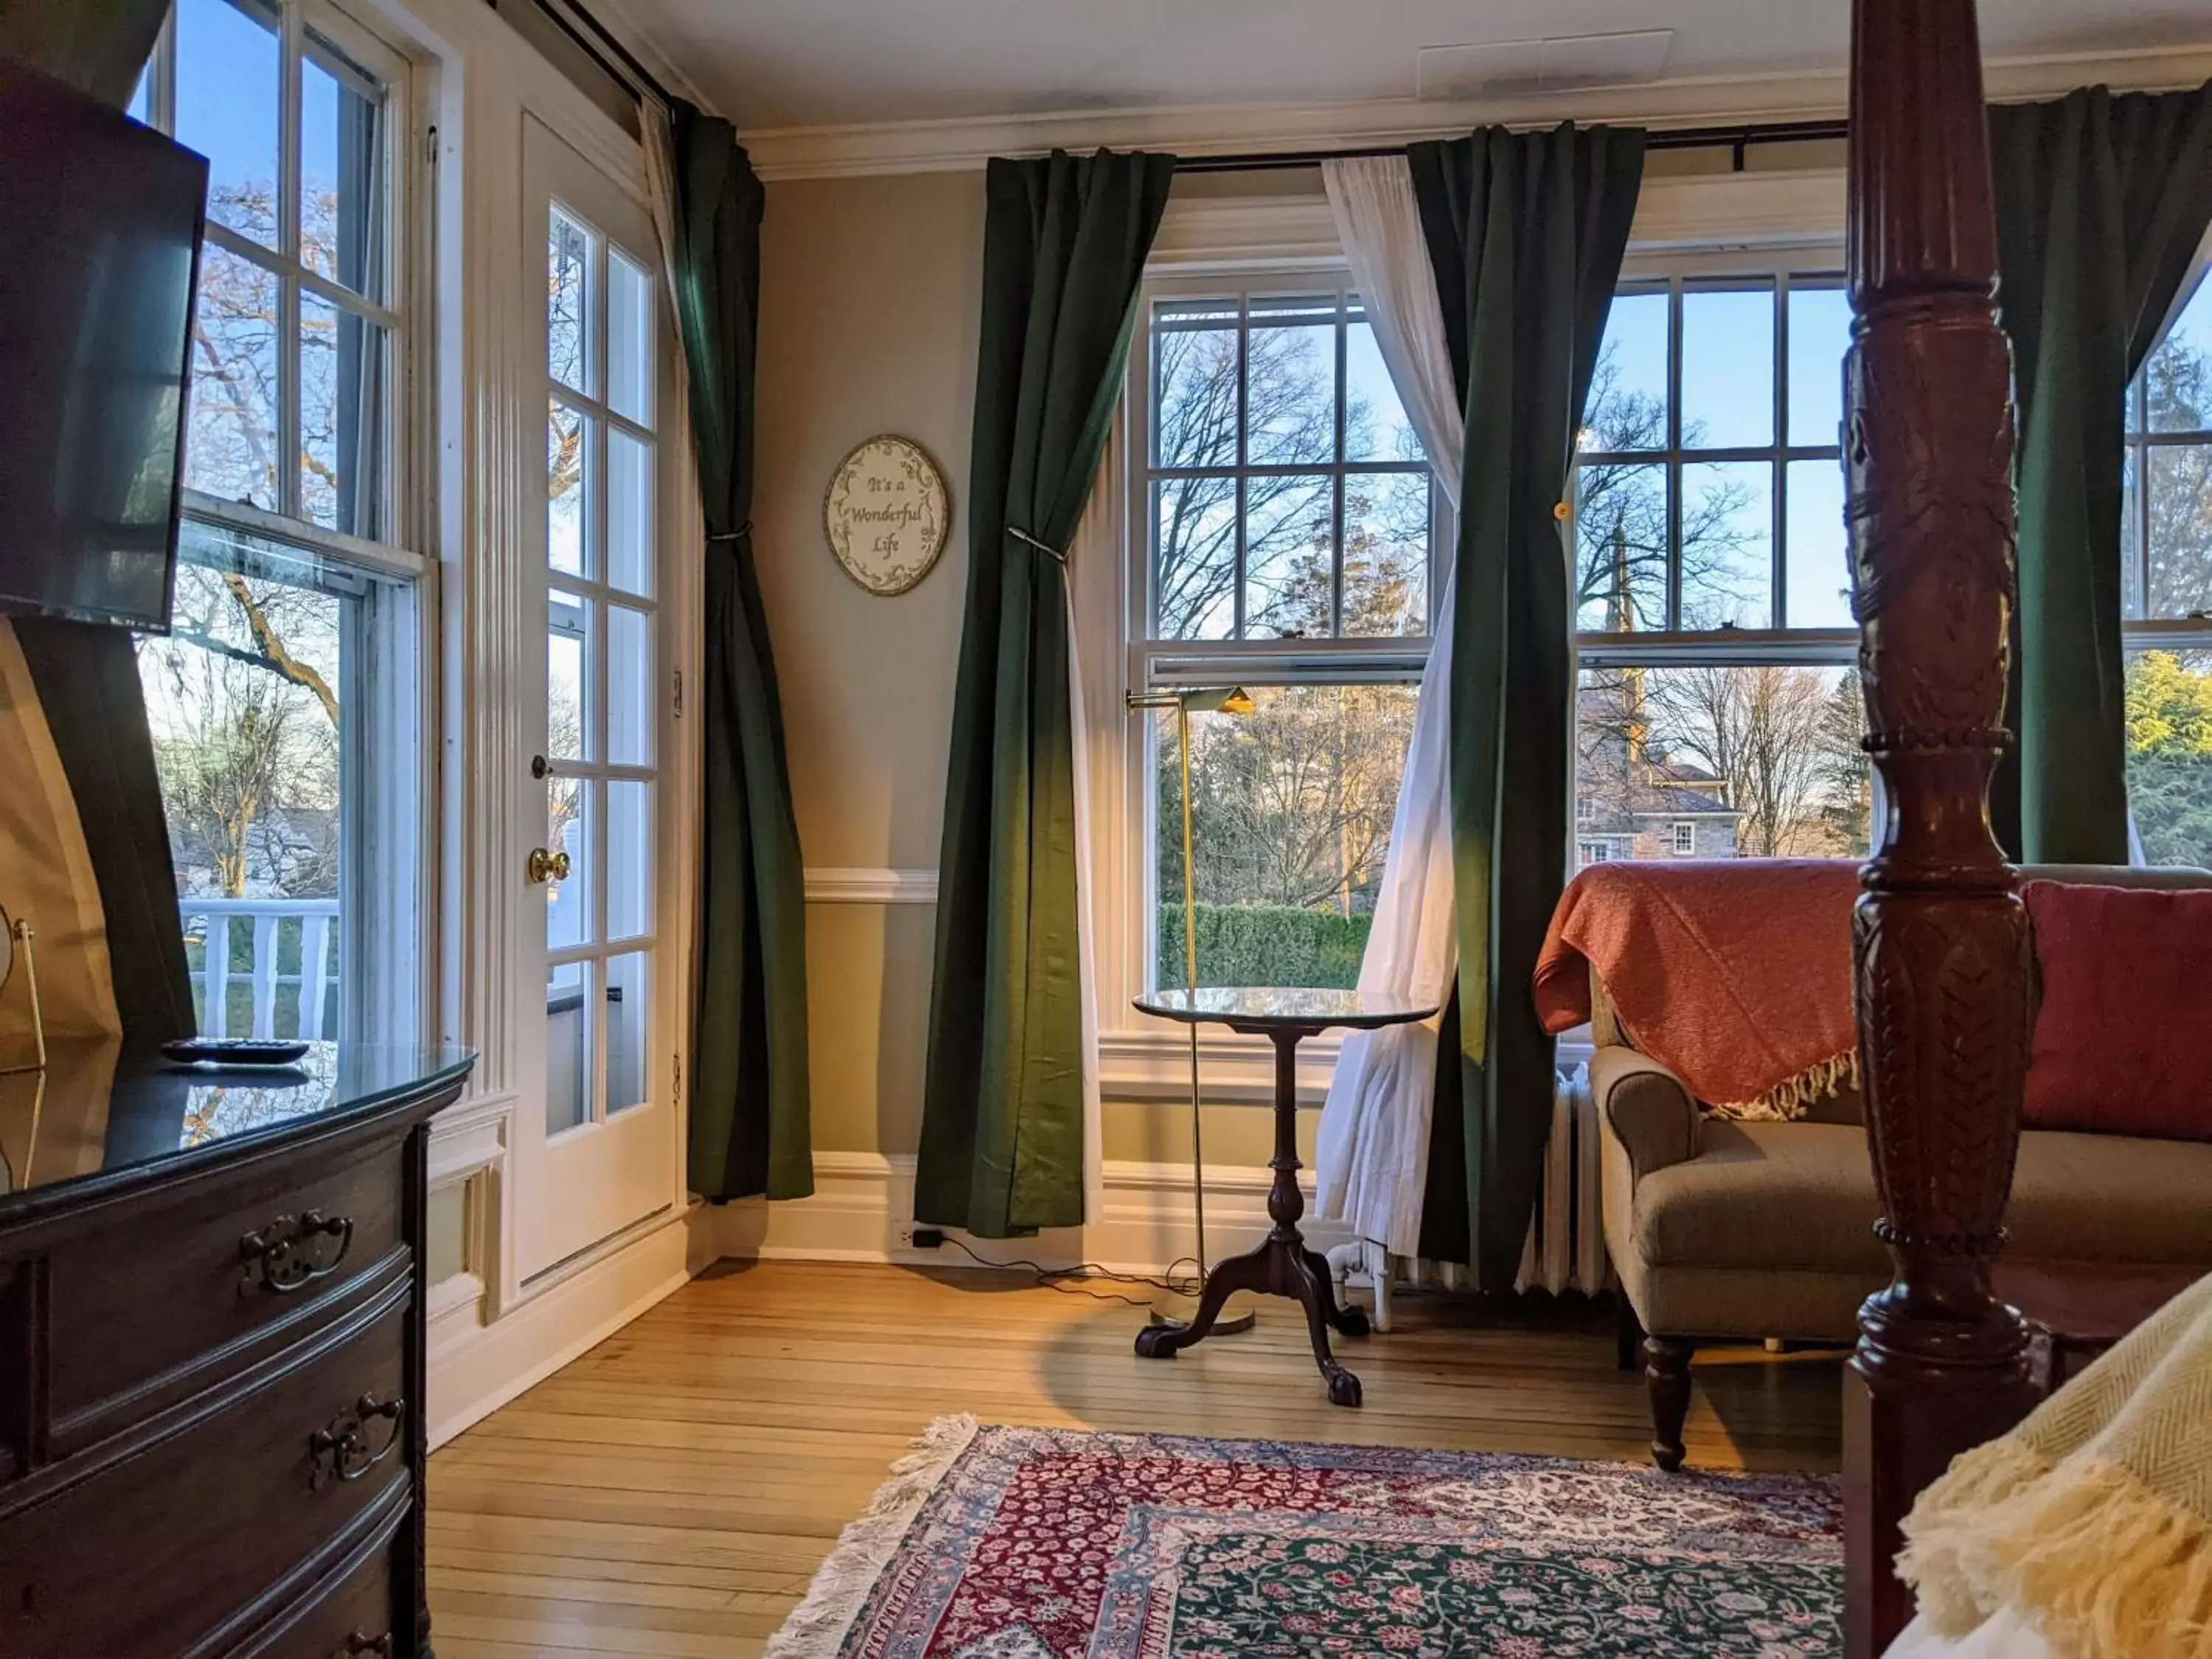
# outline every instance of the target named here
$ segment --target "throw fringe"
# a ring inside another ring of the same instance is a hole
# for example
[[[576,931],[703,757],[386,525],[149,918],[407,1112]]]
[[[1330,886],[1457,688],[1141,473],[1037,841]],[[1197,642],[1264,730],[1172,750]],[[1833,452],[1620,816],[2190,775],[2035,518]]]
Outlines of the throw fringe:
[[[1816,1102],[1847,1087],[1857,1088],[1860,1081],[1859,1055],[1855,1047],[1811,1066],[1750,1101],[1717,1103],[1712,1108],[1715,1115],[1737,1121],[1793,1121],[1803,1117]]]
[[[2161,1497],[2118,1463],[2076,1457],[2055,1468],[2016,1442],[2006,1439],[1964,1455],[1924,1493],[1905,1528],[1908,1541],[1898,1559],[1899,1576],[1916,1588],[1920,1608],[1940,1634],[1961,1638],[2007,1603],[2043,1632],[2057,1659],[2212,1659],[2212,1532],[2201,1517]]]
[[[891,1478],[876,1493],[866,1513],[845,1527],[836,1547],[813,1578],[806,1595],[765,1649],[763,1659],[834,1659],[865,1603],[869,1593],[896,1554],[916,1515],[978,1432],[978,1420],[969,1413],[939,1418],[913,1443],[915,1450],[892,1465]]]

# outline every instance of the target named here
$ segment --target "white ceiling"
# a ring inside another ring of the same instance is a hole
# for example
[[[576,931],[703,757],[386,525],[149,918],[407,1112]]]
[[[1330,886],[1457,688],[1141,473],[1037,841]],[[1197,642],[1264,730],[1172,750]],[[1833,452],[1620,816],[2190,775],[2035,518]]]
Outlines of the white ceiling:
[[[1413,99],[1421,48],[1665,29],[1674,32],[1659,78],[1668,82],[1841,70],[1847,49],[1848,0],[601,0],[608,12],[623,16],[708,101],[750,130],[1170,107],[1365,102]],[[1993,60],[2212,45],[2212,0],[1982,0],[1984,55]]]

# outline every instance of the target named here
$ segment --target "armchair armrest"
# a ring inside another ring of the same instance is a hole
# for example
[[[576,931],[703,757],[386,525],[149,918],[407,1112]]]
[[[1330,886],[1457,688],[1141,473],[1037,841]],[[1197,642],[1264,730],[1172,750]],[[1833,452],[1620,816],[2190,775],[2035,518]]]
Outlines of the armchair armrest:
[[[1652,1172],[1696,1157],[1699,1143],[1700,1110],[1680,1078],[1669,1069],[1636,1050],[1622,1045],[1597,1046],[1589,1062],[1589,1082],[1594,1102],[1628,1155],[1635,1178],[1640,1180]]]

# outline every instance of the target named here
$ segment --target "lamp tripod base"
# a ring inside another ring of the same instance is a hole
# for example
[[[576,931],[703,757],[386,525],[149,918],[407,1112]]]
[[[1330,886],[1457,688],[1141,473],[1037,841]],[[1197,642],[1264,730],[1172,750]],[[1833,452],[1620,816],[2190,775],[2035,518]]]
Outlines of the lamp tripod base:
[[[1164,1290],[1155,1294],[1147,1322],[1148,1328],[1186,1328],[1195,1318],[1198,1297]],[[1230,1296],[1212,1329],[1212,1336],[1228,1336],[1249,1333],[1256,1325],[1256,1305],[1253,1298],[1241,1292]]]

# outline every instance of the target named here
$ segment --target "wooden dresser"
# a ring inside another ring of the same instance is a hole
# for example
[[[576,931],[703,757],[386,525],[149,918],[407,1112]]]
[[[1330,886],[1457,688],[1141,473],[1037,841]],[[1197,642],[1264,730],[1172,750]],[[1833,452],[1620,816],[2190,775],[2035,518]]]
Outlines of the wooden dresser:
[[[429,1117],[459,1095],[472,1060],[466,1052],[321,1045],[292,1073],[211,1073],[117,1064],[112,1048],[57,1048],[46,1076],[0,1077],[0,1654],[6,1659],[184,1659],[230,1654],[323,1659],[420,1659],[429,1652],[423,1570],[426,1160]]]

